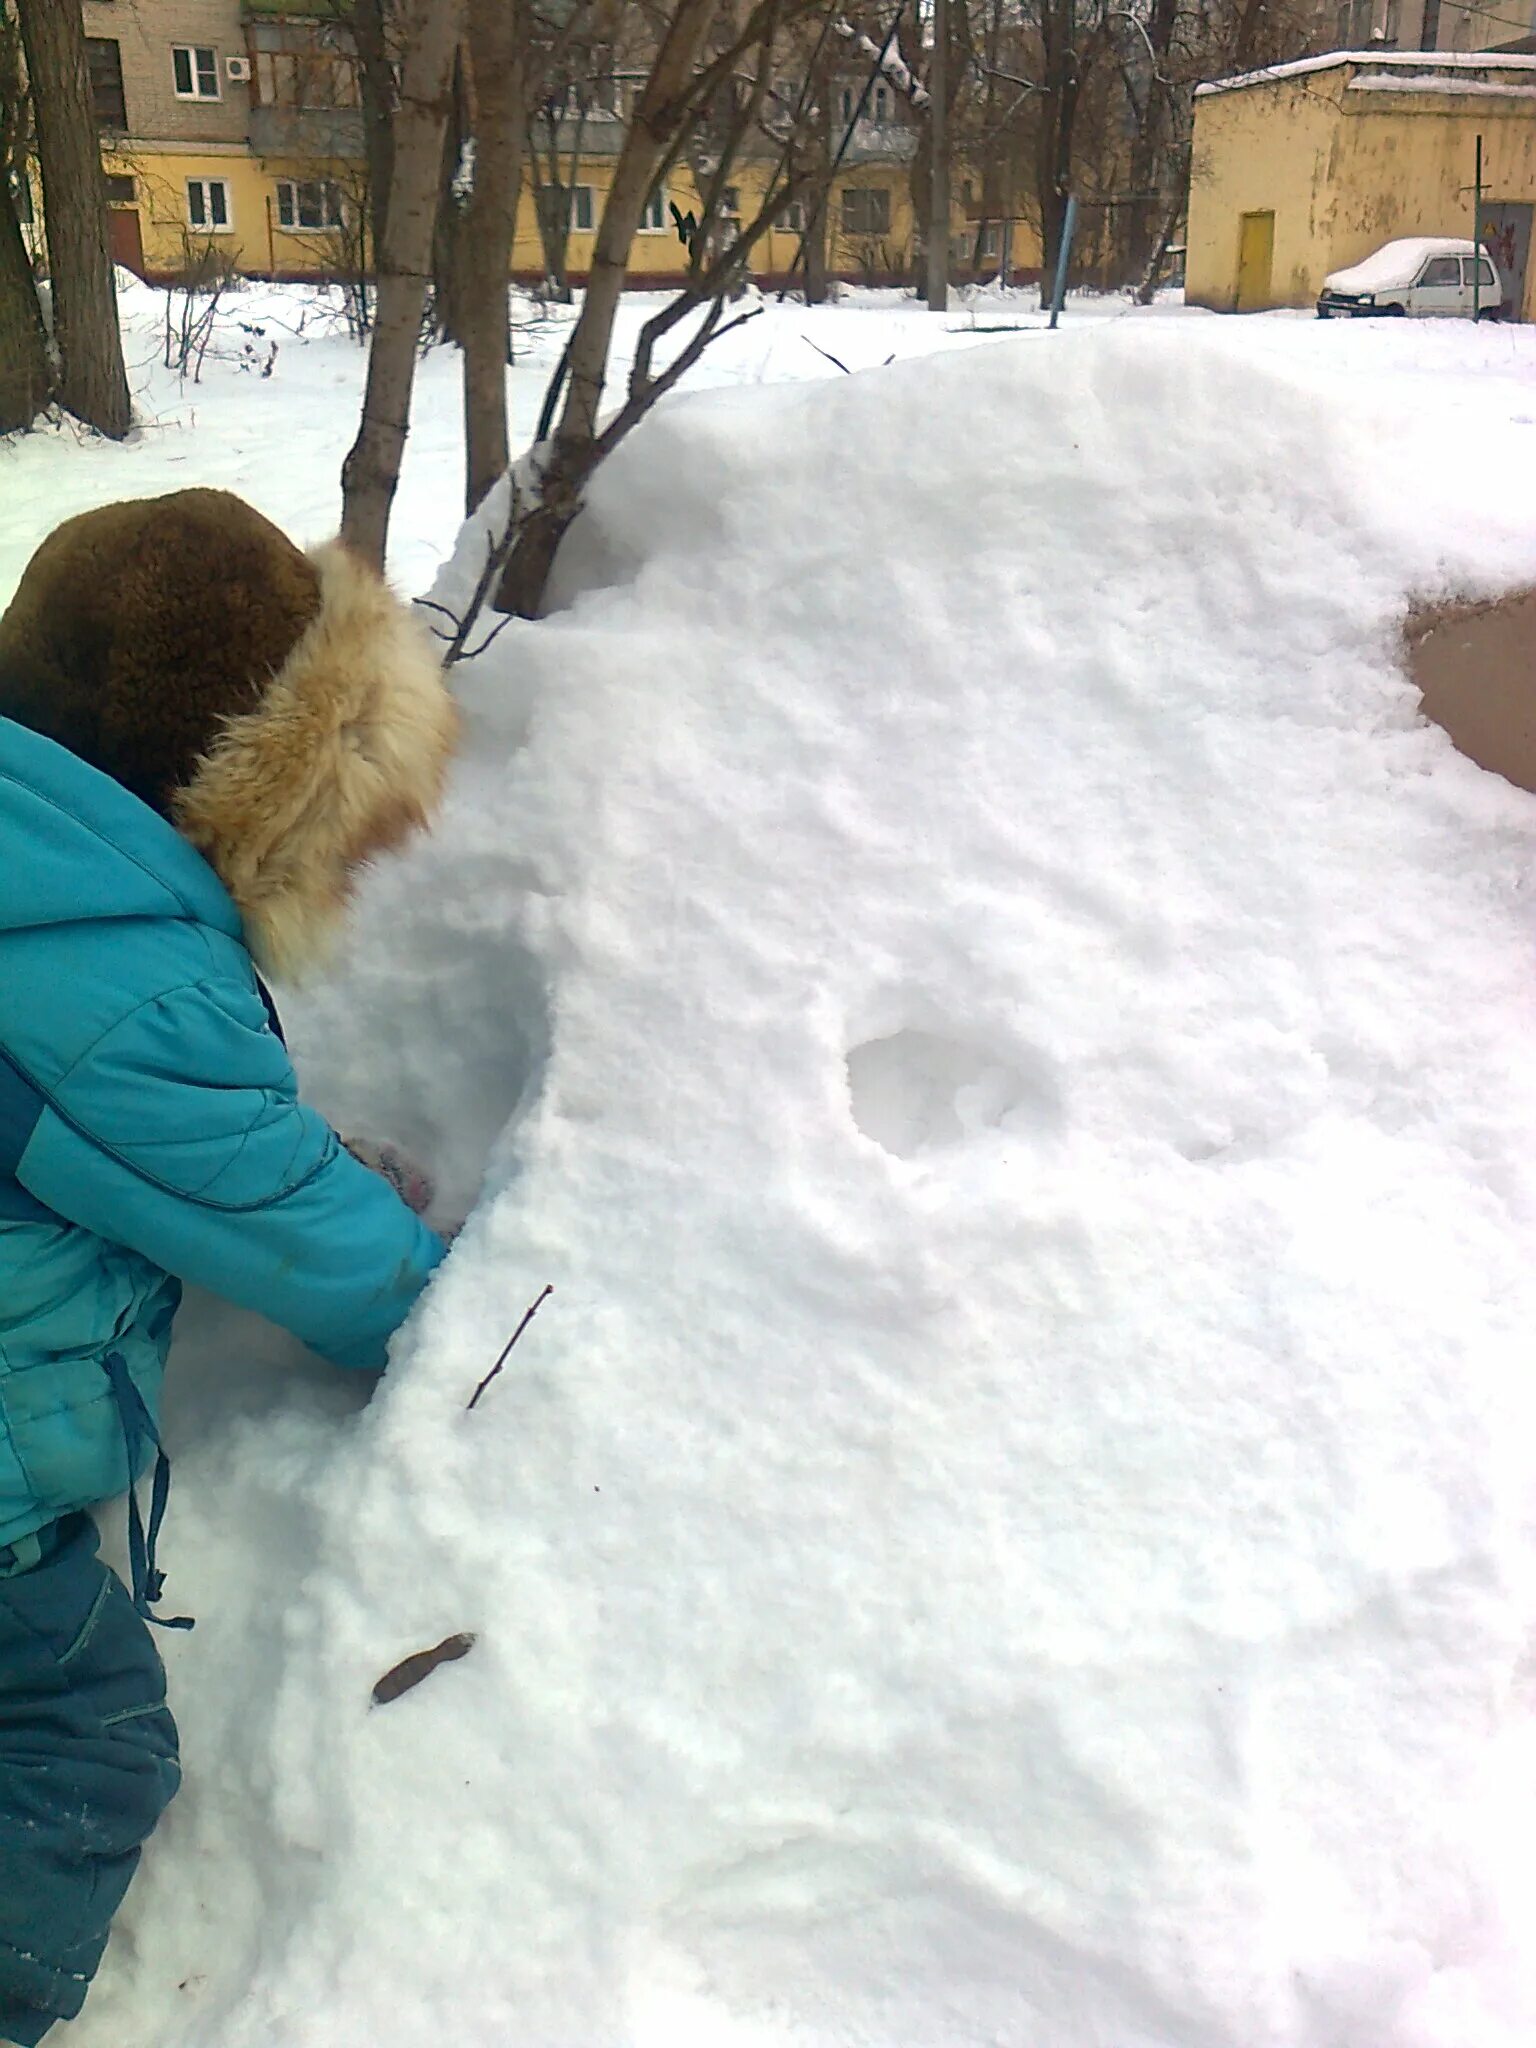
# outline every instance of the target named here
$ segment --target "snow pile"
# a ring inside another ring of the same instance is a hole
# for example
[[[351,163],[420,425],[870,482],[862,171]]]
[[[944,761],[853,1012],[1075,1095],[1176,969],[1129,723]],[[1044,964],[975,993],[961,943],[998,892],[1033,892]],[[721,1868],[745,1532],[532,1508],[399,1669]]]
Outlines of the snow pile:
[[[229,1429],[226,1369],[250,1326],[214,1317],[183,1347],[179,1476],[165,1560],[201,1628],[170,1647],[192,1769],[73,2048],[507,2048],[1033,2043],[1059,2048],[1494,2048],[1531,2039],[1536,1990],[1525,1971],[1536,1286],[1536,808],[1418,723],[1392,634],[1408,586],[1536,569],[1517,522],[1448,498],[1460,471],[1410,472],[1350,378],[1335,390],[1247,362],[1214,326],[1011,344],[853,379],[674,403],[614,459],[561,563],[566,610],[507,630],[463,680],[471,736],[442,833],[369,886],[348,975],[291,1012],[301,1061],[336,1115],[433,1149],[461,1206],[490,1154],[483,1200],[369,1409],[339,1429],[349,1394],[305,1371],[280,1413]],[[404,1654],[465,1629],[477,1645],[392,1706],[369,1709],[372,1681]],[[473,1415],[467,1397],[544,1284],[556,1290]],[[472,534],[435,595],[462,593],[480,560]]]

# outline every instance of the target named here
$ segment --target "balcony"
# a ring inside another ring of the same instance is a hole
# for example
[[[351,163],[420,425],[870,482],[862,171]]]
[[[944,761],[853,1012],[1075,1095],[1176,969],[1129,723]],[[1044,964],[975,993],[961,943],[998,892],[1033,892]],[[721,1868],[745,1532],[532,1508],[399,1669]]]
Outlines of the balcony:
[[[264,157],[291,157],[307,161],[361,159],[365,153],[362,111],[356,107],[328,107],[304,108],[257,104],[249,110],[249,139],[253,152]]]

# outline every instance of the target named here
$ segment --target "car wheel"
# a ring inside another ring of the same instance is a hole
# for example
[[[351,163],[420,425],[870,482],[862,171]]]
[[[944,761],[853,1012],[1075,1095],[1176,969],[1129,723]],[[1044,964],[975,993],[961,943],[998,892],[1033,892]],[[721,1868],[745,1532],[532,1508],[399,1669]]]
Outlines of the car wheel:
[[[1498,321],[1501,316],[1501,309],[1496,307],[1480,308],[1477,315],[1478,322],[1491,321]]]
[[[1387,305],[1379,309],[1382,314],[1389,317],[1405,317],[1406,309],[1401,303]]]
[[[1322,306],[1318,306],[1316,310],[1317,318],[1323,320],[1331,318],[1331,310]]]

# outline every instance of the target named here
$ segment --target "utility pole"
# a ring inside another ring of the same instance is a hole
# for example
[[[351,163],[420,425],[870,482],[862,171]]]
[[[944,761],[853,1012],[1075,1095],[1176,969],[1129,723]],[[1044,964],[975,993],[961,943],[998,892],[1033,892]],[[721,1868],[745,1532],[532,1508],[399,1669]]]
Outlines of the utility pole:
[[[1475,140],[1474,215],[1473,224],[1473,312],[1474,324],[1479,320],[1481,308],[1480,301],[1481,249],[1480,237],[1483,184],[1483,138],[1479,133]]]
[[[947,82],[949,0],[933,0],[933,48],[929,74],[931,162],[929,228],[926,256],[926,299],[930,313],[947,311],[950,226],[950,149]]]

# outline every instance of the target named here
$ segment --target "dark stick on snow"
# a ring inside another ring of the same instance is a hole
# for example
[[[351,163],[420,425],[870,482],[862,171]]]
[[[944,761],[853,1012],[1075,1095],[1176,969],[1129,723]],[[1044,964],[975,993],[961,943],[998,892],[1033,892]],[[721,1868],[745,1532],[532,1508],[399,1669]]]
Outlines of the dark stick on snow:
[[[819,354],[832,363],[845,374],[852,374],[847,365],[831,352],[813,341],[808,336],[802,335],[802,339]]]
[[[394,1666],[379,1679],[372,1689],[373,1704],[380,1705],[390,1703],[418,1685],[442,1664],[460,1659],[468,1654],[477,1639],[473,1633],[460,1633],[449,1636],[432,1648],[413,1653]]]
[[[492,1368],[479,1384],[466,1406],[466,1412],[472,1411],[489,1385],[501,1372],[518,1340],[546,1298],[554,1291],[552,1285],[546,1285],[541,1293],[529,1307]]]

